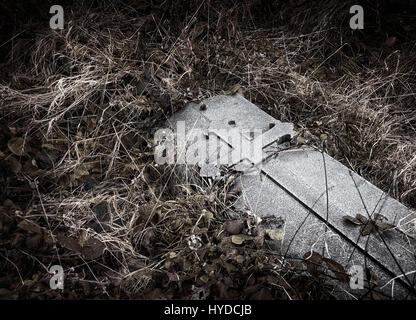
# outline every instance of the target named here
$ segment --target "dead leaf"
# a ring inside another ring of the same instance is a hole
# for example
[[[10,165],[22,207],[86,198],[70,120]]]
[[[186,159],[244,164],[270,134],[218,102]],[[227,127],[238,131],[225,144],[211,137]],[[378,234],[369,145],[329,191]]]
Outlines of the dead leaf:
[[[27,247],[28,248],[32,250],[40,249],[42,240],[42,235],[40,234],[35,234],[35,235],[27,237],[25,243]]]
[[[208,220],[212,220],[214,218],[214,214],[212,212],[205,209],[203,209],[202,212],[203,213],[205,218]]]
[[[297,136],[296,139],[296,141],[297,145],[301,145],[305,143],[305,138],[301,136]]]
[[[234,235],[240,234],[243,231],[244,227],[244,222],[241,220],[232,220],[234,221],[229,221],[225,222],[224,227],[224,228],[229,234]]]
[[[72,237],[68,237],[61,234],[58,234],[56,238],[62,246],[72,251],[79,253],[81,252],[82,248],[79,243],[78,240]]]
[[[327,258],[324,257],[323,260],[331,271],[334,272],[335,275],[338,279],[339,280],[345,283],[349,283],[350,279],[349,276],[342,265],[331,259]]]
[[[375,230],[373,222],[369,221],[368,223],[362,225],[360,232],[362,236],[366,236],[370,234]]]
[[[233,235],[231,239],[232,243],[238,245],[240,245],[244,243],[244,241],[250,241],[254,239],[254,238],[255,237],[242,234],[237,234],[239,235]]]
[[[195,26],[192,32],[192,40],[193,40],[197,38],[202,35],[205,30],[207,23],[205,22],[198,22]]]
[[[376,222],[376,227],[383,231],[395,228],[395,225],[382,222]]]
[[[7,162],[10,168],[15,174],[19,173],[22,169],[22,165],[21,164],[15,157],[12,156],[7,159]]]
[[[225,262],[223,266],[229,274],[233,273],[233,272],[237,271],[236,265],[235,267],[233,264],[232,264],[228,262]]]
[[[26,220],[22,220],[17,226],[21,229],[30,232],[41,234],[42,232],[42,228],[33,222]]]
[[[375,273],[370,267],[366,268],[366,273],[369,284],[374,288],[375,287],[378,285],[377,277]]]
[[[284,231],[281,229],[274,230],[268,229],[266,229],[266,235],[272,240],[278,241],[282,241],[284,238]]]
[[[25,155],[25,146],[24,139],[23,139],[19,137],[13,137],[15,138],[11,138],[8,142],[8,147],[10,151],[14,154],[18,156],[22,156]]]
[[[382,222],[383,220],[387,220],[388,219],[384,216],[380,214],[376,214],[374,218],[375,222],[372,220],[367,219],[367,218],[360,214],[356,214],[356,218],[349,216],[343,216],[344,219],[357,225],[361,225],[361,227],[360,232],[362,236],[366,236],[370,234],[375,231],[376,231],[376,227],[382,231],[391,229],[396,227],[394,225]]]
[[[82,255],[87,259],[90,260],[94,260],[98,258],[104,253],[104,249],[106,248],[105,244],[99,240],[94,238],[89,238],[84,244],[81,250]]]
[[[356,218],[363,224],[367,223],[368,219],[364,216],[360,214],[356,214]]]
[[[362,223],[361,221],[356,218],[355,218],[351,216],[345,215],[347,216],[343,216],[343,219],[349,221],[347,222],[351,222],[357,225],[361,225]]]

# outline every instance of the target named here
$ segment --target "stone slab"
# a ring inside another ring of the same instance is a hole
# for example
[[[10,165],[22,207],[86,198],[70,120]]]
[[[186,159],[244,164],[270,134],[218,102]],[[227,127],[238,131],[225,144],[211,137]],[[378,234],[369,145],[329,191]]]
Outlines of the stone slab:
[[[187,129],[196,128],[202,129],[211,138],[218,139],[226,149],[220,156],[225,156],[234,148],[224,136],[215,131],[232,126],[241,129],[241,133],[249,145],[256,137],[248,136],[246,130],[260,130],[263,137],[259,171],[257,175],[243,174],[238,182],[243,194],[235,206],[247,208],[260,217],[274,215],[284,220],[284,238],[281,244],[281,252],[289,257],[301,257],[308,251],[322,252],[328,257],[340,263],[347,269],[353,265],[368,266],[379,276],[379,283],[386,284],[380,294],[397,298],[407,298],[410,291],[415,289],[414,272],[416,268],[415,248],[416,228],[416,214],[372,184],[325,153],[310,147],[300,148],[286,148],[287,138],[294,137],[293,125],[276,120],[239,95],[214,97],[197,104],[191,104],[168,120],[172,128],[178,120],[185,121]],[[368,236],[360,236],[360,227],[345,221],[344,216],[354,216],[358,213],[373,218],[377,214],[381,214],[397,227],[393,230],[372,233]],[[249,157],[237,163],[230,163],[229,168],[244,164],[245,168],[256,165],[256,160]],[[358,292],[346,287],[339,289],[343,297],[347,298]],[[202,168],[201,173],[213,174],[218,173],[212,165],[208,168]]]

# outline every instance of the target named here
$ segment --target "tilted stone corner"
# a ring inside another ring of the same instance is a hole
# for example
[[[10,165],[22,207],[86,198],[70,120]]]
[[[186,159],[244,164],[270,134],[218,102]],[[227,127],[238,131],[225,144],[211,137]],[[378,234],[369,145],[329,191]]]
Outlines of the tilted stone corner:
[[[415,213],[325,153],[310,147],[297,147],[290,144],[290,140],[295,136],[292,124],[280,122],[267,114],[241,96],[235,95],[209,98],[198,104],[193,103],[175,114],[168,121],[169,125],[174,131],[178,122],[183,122],[186,132],[196,129],[202,130],[209,144],[202,147],[215,152],[215,156],[198,163],[199,174],[214,177],[220,174],[219,167],[225,164],[230,168],[243,172],[237,183],[243,194],[235,206],[242,208],[248,208],[259,217],[275,216],[285,222],[283,227],[284,237],[280,244],[280,252],[290,257],[302,257],[307,251],[324,252],[326,257],[333,259],[348,269],[354,266],[370,267],[377,275],[384,294],[398,298],[405,298],[408,292],[415,289],[412,272],[416,269],[415,255],[416,217]],[[230,153],[237,148],[229,138],[225,129],[237,129],[240,135],[238,148],[247,149],[255,145],[260,146],[260,152],[254,154],[244,149],[240,158],[230,157]],[[366,223],[381,221],[378,228],[373,228],[368,235],[363,236],[361,222],[356,220],[356,214],[373,218]],[[393,229],[385,230],[381,227],[395,225]],[[346,290],[359,293],[363,291],[354,290],[347,286]],[[214,141],[214,147],[210,149],[209,143]]]

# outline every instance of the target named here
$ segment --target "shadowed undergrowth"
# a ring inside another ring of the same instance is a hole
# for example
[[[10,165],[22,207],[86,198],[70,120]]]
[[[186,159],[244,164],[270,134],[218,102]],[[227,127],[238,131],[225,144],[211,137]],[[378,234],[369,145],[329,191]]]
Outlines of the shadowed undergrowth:
[[[5,55],[0,82],[1,239],[2,275],[0,282],[6,296],[25,298],[58,298],[61,294],[48,289],[48,268],[55,263],[65,265],[67,288],[61,296],[68,298],[98,297],[169,298],[234,298],[331,299],[331,288],[325,280],[331,275],[312,276],[303,261],[282,261],[279,254],[257,244],[235,246],[223,226],[235,198],[229,191],[235,177],[228,175],[216,182],[205,181],[202,186],[178,184],[171,167],[155,166],[153,132],[167,116],[188,103],[221,93],[232,94],[238,92],[276,118],[294,123],[299,133],[298,142],[320,146],[326,141],[328,153],[410,207],[416,208],[415,56],[414,51],[415,15],[390,12],[384,5],[368,5],[368,27],[359,33],[348,29],[349,3],[341,6],[335,1],[320,1],[321,7],[297,0],[282,4],[276,1],[269,5],[254,1],[223,3],[219,1],[155,2],[138,1],[114,2],[105,1],[99,4],[78,4],[65,11],[66,25],[63,31],[51,31],[43,20],[24,22],[9,38],[21,33],[1,48]],[[197,235],[206,249],[197,252],[190,249],[190,235]]]

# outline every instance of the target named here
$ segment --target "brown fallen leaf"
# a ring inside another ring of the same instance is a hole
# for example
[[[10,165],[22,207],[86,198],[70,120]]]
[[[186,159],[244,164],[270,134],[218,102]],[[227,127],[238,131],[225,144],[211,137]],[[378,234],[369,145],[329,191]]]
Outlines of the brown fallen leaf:
[[[395,228],[395,225],[382,222],[376,222],[376,227],[381,230],[383,231],[388,230]]]
[[[192,40],[193,40],[197,38],[202,35],[205,31],[207,24],[206,22],[198,22],[195,26],[192,32],[192,37],[191,35]]]
[[[366,273],[369,284],[374,288],[375,287],[378,285],[377,277],[375,273],[370,267],[366,268]]]
[[[214,214],[212,212],[205,209],[203,209],[202,212],[205,218],[209,221],[213,219],[214,218]]]
[[[13,173],[17,174],[18,173],[22,170],[22,166],[21,164],[15,157],[11,156],[6,160],[9,166],[9,167]]]
[[[361,221],[356,218],[355,218],[351,216],[346,215],[342,217],[344,218],[343,219],[349,222],[353,223],[357,225],[361,225],[362,223]]]
[[[8,142],[8,147],[10,151],[14,154],[18,156],[21,156],[25,155],[25,146],[24,139],[19,137],[13,137],[15,138],[11,138]]]
[[[254,238],[255,237],[242,234],[237,234],[239,235],[233,235],[231,238],[232,243],[238,245],[240,245],[244,243],[244,241],[250,241],[254,239]]]
[[[58,234],[56,237],[59,243],[64,247],[72,251],[79,253],[81,253],[82,248],[77,239],[76,239],[72,237],[68,237],[62,234]]]
[[[234,220],[232,221],[226,221],[224,224],[224,228],[229,234],[234,235],[240,234],[243,231],[244,227],[244,222],[241,220]]]
[[[297,136],[296,139],[296,143],[297,145],[301,145],[305,143],[305,138],[301,136]]]
[[[356,217],[346,216],[343,217],[344,219],[357,225],[361,225],[360,232],[362,236],[366,236],[370,234],[378,229],[383,231],[395,228],[394,224],[389,224],[382,221],[387,219],[388,218],[380,214],[376,214],[372,220],[367,219],[366,217],[360,214],[356,214]]]
[[[366,236],[370,234],[374,231],[375,231],[375,227],[373,222],[370,221],[365,224],[363,224],[360,230],[360,232],[362,236]]]
[[[73,237],[68,237],[60,234],[56,236],[56,237],[60,244],[64,247],[74,252],[82,254],[83,257],[88,260],[93,260],[99,258],[103,253],[106,247],[104,243],[97,239],[91,238],[85,241],[81,247],[79,240]]]
[[[284,233],[283,229],[272,230],[270,229],[266,229],[266,235],[272,240],[278,241],[282,241],[284,238]]]
[[[35,223],[31,221],[26,220],[22,220],[17,226],[19,228],[26,231],[35,233],[40,234],[42,234],[42,228]]]
[[[345,269],[342,265],[335,261],[331,259],[327,258],[324,257],[323,260],[331,271],[334,272],[334,273],[338,280],[339,280],[345,283],[349,283],[350,279],[350,278]]]
[[[106,248],[105,244],[99,240],[94,238],[89,238],[84,244],[81,250],[82,255],[87,259],[90,260],[94,260],[98,258],[104,253],[104,249]]]
[[[40,234],[36,234],[28,237],[27,236],[25,241],[26,247],[32,250],[36,250],[41,248],[42,239],[43,239],[42,235]]]
[[[363,224],[367,223],[368,219],[364,216],[358,213],[357,215],[356,213],[356,219],[357,219]]]
[[[232,264],[228,262],[225,262],[223,266],[228,273],[230,274],[236,271],[237,271],[237,267]]]

